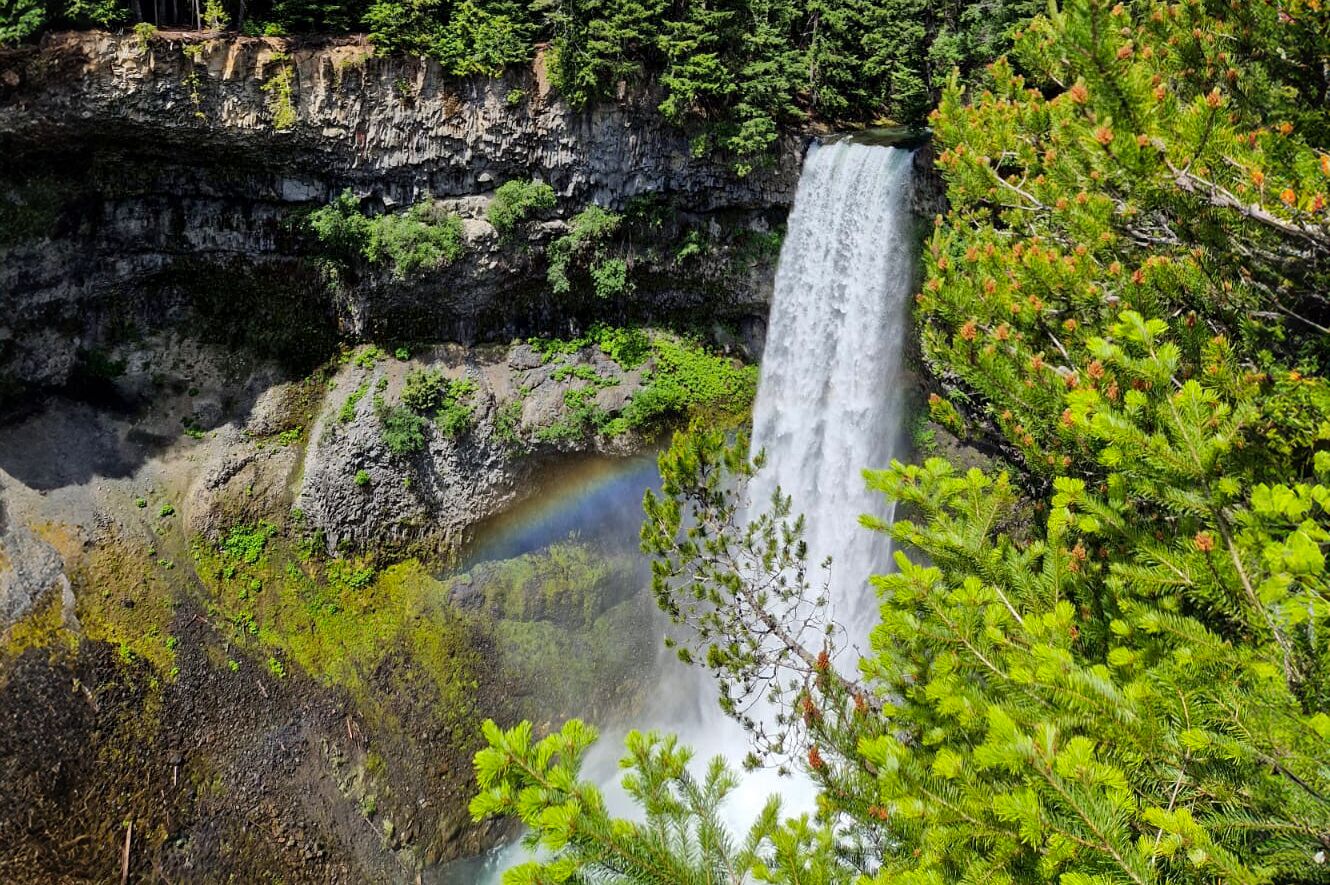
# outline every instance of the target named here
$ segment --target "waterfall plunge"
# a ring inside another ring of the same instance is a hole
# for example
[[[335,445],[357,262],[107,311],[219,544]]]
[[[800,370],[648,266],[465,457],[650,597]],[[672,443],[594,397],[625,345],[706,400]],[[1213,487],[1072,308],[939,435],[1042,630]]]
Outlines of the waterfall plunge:
[[[810,566],[832,556],[829,616],[847,629],[849,641],[862,645],[875,618],[876,605],[867,577],[888,567],[886,539],[858,526],[860,513],[888,517],[882,496],[866,489],[859,473],[865,468],[884,468],[902,450],[904,393],[901,375],[917,244],[910,207],[912,154],[905,150],[843,142],[809,149],[780,258],[754,417],[752,449],[766,451],[767,464],[749,486],[753,507],[766,507],[776,486],[792,497],[794,512],[806,514]]]
[[[845,142],[809,148],[779,261],[754,416],[752,449],[766,451],[766,466],[749,482],[750,505],[765,508],[777,486],[792,498],[793,511],[806,514],[810,566],[832,557],[828,616],[843,627],[850,646],[836,665],[852,669],[876,619],[876,599],[867,579],[889,567],[887,539],[858,525],[864,512],[886,519],[891,515],[881,495],[866,489],[860,471],[887,466],[904,446],[902,359],[908,334],[909,302],[915,280],[916,223],[911,212],[912,151]],[[692,746],[698,766],[721,754],[737,769],[749,750],[749,735],[719,709],[716,686],[705,671],[671,662],[664,667],[653,697],[653,715],[639,725],[677,734],[681,743]],[[782,794],[784,815],[814,811],[814,787],[804,776],[781,777],[768,768],[745,774],[721,813],[735,830],[743,833],[771,794]],[[616,802],[616,812],[632,813],[628,806]]]
[[[811,565],[832,556],[829,616],[846,628],[848,640],[862,648],[875,617],[875,602],[867,577],[887,567],[887,540],[858,526],[861,512],[889,518],[882,496],[867,491],[859,475],[863,468],[883,467],[903,446],[901,364],[907,329],[916,243],[909,204],[912,163],[910,151],[844,142],[809,148],[779,262],[754,419],[753,450],[767,452],[766,466],[750,485],[750,498],[759,508],[769,501],[776,486],[793,498],[794,511],[806,514]],[[748,735],[718,708],[716,687],[706,672],[670,659],[661,668],[651,712],[633,725],[672,732],[693,749],[697,766],[720,754],[737,768],[749,749]],[[744,832],[771,793],[782,794],[784,815],[813,811],[812,784],[804,777],[780,778],[770,769],[747,773],[721,813],[737,832]],[[615,786],[618,776],[615,760],[622,754],[622,731],[606,729],[587,762],[584,775],[607,784],[607,799],[614,814],[632,815],[635,809]],[[441,880],[452,883],[498,882],[501,870],[526,858],[520,846],[512,845],[454,869]],[[853,666],[849,655],[838,666]]]
[[[861,513],[890,518],[887,501],[864,486],[861,470],[884,467],[904,448],[902,359],[908,334],[909,302],[915,280],[916,229],[910,205],[913,154],[907,150],[842,141],[809,149],[779,260],[753,421],[752,452],[765,451],[765,467],[749,482],[750,507],[765,509],[777,487],[792,498],[793,512],[805,514],[810,567],[831,556],[828,617],[845,628],[846,650],[836,665],[852,671],[876,619],[876,599],[868,577],[889,567],[887,539],[858,525]],[[683,744],[692,746],[699,764],[719,753],[737,768],[749,749],[748,734],[718,708],[716,688],[707,674],[695,668],[687,675],[667,668],[660,685],[663,699],[683,691],[693,695],[687,703],[667,701],[658,708],[658,728],[676,733]],[[814,786],[803,776],[781,778],[769,769],[746,774],[722,813],[733,828],[743,833],[770,794],[781,794],[783,815],[813,812]]]

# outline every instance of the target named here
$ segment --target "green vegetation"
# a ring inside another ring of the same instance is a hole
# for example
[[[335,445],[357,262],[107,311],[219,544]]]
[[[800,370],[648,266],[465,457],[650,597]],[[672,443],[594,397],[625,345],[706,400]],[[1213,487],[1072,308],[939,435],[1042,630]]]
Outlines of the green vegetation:
[[[134,26],[133,31],[136,40],[141,53],[145,53],[149,51],[152,42],[158,35],[158,28],[154,24],[147,22],[139,22]]]
[[[362,213],[359,202],[351,190],[346,190],[329,204],[312,212],[309,217],[309,224],[331,261],[345,269],[360,261],[375,265],[389,264],[395,277],[402,278],[417,272],[445,267],[459,259],[465,252],[464,232],[461,218],[433,201],[419,202],[401,213],[391,213],[370,217]]]
[[[611,239],[623,220],[622,216],[592,204],[572,218],[569,224],[569,232],[551,243],[548,252],[549,261],[548,280],[555,294],[569,293],[573,287],[573,276],[578,274],[589,275],[596,295],[605,298],[624,293],[627,289],[627,267],[623,259],[611,253]]]
[[[756,392],[757,368],[720,355],[697,340],[660,332],[649,334],[640,328],[620,328],[597,324],[577,339],[532,339],[528,342],[547,359],[559,362],[551,377],[557,381],[572,378],[587,382],[564,392],[564,414],[559,422],[536,430],[536,439],[546,442],[575,441],[594,433],[612,437],[658,427],[669,420],[703,418],[723,424],[734,424],[746,415]],[[642,375],[643,386],[621,410],[609,413],[597,405],[597,392],[618,381],[600,376],[590,365],[568,361],[589,346],[596,346],[626,369],[636,369],[653,360]]]
[[[555,205],[555,193],[551,186],[542,182],[512,180],[505,183],[498,188],[486,211],[487,219],[501,236],[511,236],[534,213],[552,209]]]
[[[208,29],[215,30],[223,29],[231,22],[223,0],[206,0],[202,15],[203,22]]]
[[[519,451],[524,447],[520,432],[523,404],[521,399],[515,399],[506,403],[498,409],[495,421],[495,434],[509,450]]]
[[[283,53],[274,53],[266,63],[270,65],[276,65],[276,69],[268,75],[261,88],[268,95],[267,106],[273,127],[278,130],[286,130],[292,128],[298,120],[293,98],[293,88],[294,68],[288,63],[288,57]],[[217,0],[209,0],[210,5],[217,4]]]
[[[1281,3],[1067,1],[1022,28],[1012,61],[998,61],[973,93],[954,79],[932,120],[950,207],[924,245],[925,281],[916,301],[924,358],[944,385],[930,402],[931,418],[964,440],[983,440],[1008,463],[965,471],[941,458],[866,472],[867,484],[901,506],[894,525],[864,517],[864,528],[891,534],[897,570],[873,578],[880,616],[859,666],[831,666],[837,643],[824,611],[809,611],[825,580],[804,549],[802,519],[779,493],[754,517],[739,489],[756,466],[718,430],[681,435],[661,460],[663,493],[648,497],[643,535],[659,604],[689,631],[677,650],[718,675],[722,707],[745,724],[755,697],[773,698],[782,716],[753,737],[765,761],[801,767],[819,787],[817,820],[761,815],[749,834],[726,835],[715,808],[734,780],[718,763],[702,778],[684,776],[683,756],[668,738],[631,735],[624,766],[645,818],[615,821],[578,768],[594,734],[577,722],[537,744],[528,728],[487,728],[474,815],[518,817],[545,854],[508,875],[514,880],[701,881],[720,868],[729,882],[1281,883],[1326,881],[1330,848],[1330,408],[1325,292],[1330,291],[1330,110],[1325,103],[1330,22],[1320,0]]]
[[[11,0],[0,12],[0,45],[14,44],[27,39],[41,30],[46,20],[46,4],[37,0]]]
[[[611,436],[631,430],[644,428],[670,415],[705,416],[710,420],[726,423],[746,414],[756,394],[758,371],[756,366],[739,364],[732,359],[717,355],[699,344],[680,338],[657,336],[653,341],[654,366],[645,378],[646,386],[634,396],[621,414],[605,425],[604,432]]]
[[[464,623],[448,606],[437,582],[414,560],[379,571],[368,562],[351,560],[303,561],[292,556],[291,544],[273,527],[236,527],[227,538],[247,538],[244,544],[214,547],[200,540],[194,549],[197,571],[204,580],[223,620],[232,624],[232,641],[242,648],[262,650],[257,657],[276,678],[283,678],[293,665],[323,683],[344,687],[362,704],[375,692],[369,680],[381,662],[403,650],[426,671],[437,695],[432,701],[443,722],[464,722],[473,701],[474,678],[469,673],[474,661]]]
[[[339,423],[350,423],[355,420],[358,405],[370,389],[370,382],[366,381],[361,384],[350,394],[339,409],[338,418]]]
[[[379,414],[380,430],[383,441],[393,453],[404,454],[422,450],[426,444],[425,430],[429,421],[403,405],[384,408]]]
[[[357,351],[351,361],[353,365],[365,369],[372,369],[380,362],[388,358],[384,350],[373,344],[369,344]]]
[[[440,433],[448,437],[460,436],[471,428],[474,420],[473,407],[466,402],[479,388],[473,380],[465,377],[448,380],[441,369],[415,369],[405,378],[400,405],[390,406],[381,402],[378,409],[383,439],[393,452],[401,454],[422,450],[426,443],[425,431],[431,416]]]
[[[236,20],[244,33],[275,35],[367,30],[377,51],[431,56],[453,77],[496,76],[509,66],[529,66],[540,43],[550,45],[543,58],[554,87],[577,109],[613,97],[619,85],[661,84],[665,117],[692,132],[695,153],[726,150],[743,173],[765,161],[781,130],[813,119],[843,124],[921,121],[954,66],[969,78],[1010,47],[1010,27],[1043,6],[1031,0],[950,0],[944,4],[914,0],[729,0],[719,5],[642,2],[520,3],[504,0],[211,0],[202,9],[182,7],[165,10],[121,0],[12,0],[0,8],[0,44],[28,40],[45,28],[108,26],[143,16],[159,27],[217,28]],[[284,65],[267,82],[273,126],[282,130],[296,123],[289,66]],[[524,99],[519,89],[509,92],[506,103],[514,107]]]
[[[362,488],[368,487],[371,482],[371,477],[367,470],[359,469],[354,476],[353,480],[356,486]]]

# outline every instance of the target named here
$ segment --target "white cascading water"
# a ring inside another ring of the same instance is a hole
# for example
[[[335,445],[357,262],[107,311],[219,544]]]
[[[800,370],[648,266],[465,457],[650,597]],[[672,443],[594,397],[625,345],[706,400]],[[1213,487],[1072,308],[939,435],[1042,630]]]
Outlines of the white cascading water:
[[[750,483],[750,500],[763,508],[777,486],[792,498],[794,511],[806,514],[810,565],[832,556],[828,616],[845,628],[847,641],[862,650],[875,616],[875,599],[867,578],[889,566],[887,540],[858,526],[859,514],[891,517],[882,496],[865,489],[860,470],[885,467],[904,443],[902,363],[914,277],[915,238],[910,203],[912,152],[845,141],[809,148],[779,261],[754,416],[752,448],[767,452],[766,466]],[[716,687],[707,673],[669,658],[661,668],[650,714],[632,724],[678,734],[680,742],[693,748],[698,767],[723,754],[737,770],[749,749],[749,735],[718,708]],[[738,833],[745,831],[770,794],[783,795],[783,814],[811,812],[815,804],[811,782],[765,769],[746,774],[721,813]],[[622,732],[606,730],[583,770],[585,775],[607,784],[607,798],[614,813],[631,814],[635,811],[618,789],[616,760],[622,753]],[[524,857],[520,847],[511,846],[465,874],[469,881],[498,882],[500,870]],[[851,649],[836,663],[847,670],[856,658]]]
[[[886,539],[857,525],[860,513],[889,518],[882,495],[865,489],[861,470],[886,467],[904,443],[902,359],[907,336],[917,243],[910,206],[912,151],[844,142],[812,148],[804,166],[779,263],[754,416],[752,451],[765,451],[768,463],[749,485],[752,506],[765,508],[776,486],[792,497],[793,512],[806,514],[810,566],[831,556],[829,617],[846,629],[849,642],[862,646],[876,617],[876,602],[867,578],[889,566]]]
[[[866,489],[861,470],[886,467],[905,443],[903,357],[908,336],[909,304],[915,281],[916,229],[911,207],[913,151],[844,141],[809,148],[779,260],[753,419],[752,452],[765,451],[766,464],[748,485],[750,507],[766,509],[776,488],[792,498],[793,512],[805,514],[810,567],[832,557],[826,617],[843,627],[846,644],[836,665],[851,672],[876,620],[876,599],[868,578],[889,568],[888,539],[858,525],[861,513],[890,519],[890,507],[880,494]],[[666,667],[661,696],[682,692],[694,695],[663,710],[657,727],[676,733],[702,764],[719,753],[737,769],[749,749],[749,735],[718,708],[717,690],[708,675],[694,668],[692,678]],[[769,769],[746,774],[722,814],[742,833],[771,793],[783,795],[783,814],[811,813],[815,804],[812,783],[802,776],[782,777]],[[808,636],[809,645],[818,645],[820,636]]]

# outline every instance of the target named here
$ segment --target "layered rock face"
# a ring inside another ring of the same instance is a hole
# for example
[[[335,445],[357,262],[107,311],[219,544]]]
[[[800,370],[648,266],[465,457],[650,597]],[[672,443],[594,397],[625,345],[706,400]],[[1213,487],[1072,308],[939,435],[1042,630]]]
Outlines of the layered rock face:
[[[755,262],[711,261],[683,273],[658,257],[641,256],[637,274],[647,281],[625,305],[586,304],[548,294],[540,251],[501,241],[483,218],[488,197],[504,181],[536,179],[553,185],[560,201],[554,217],[529,235],[536,246],[561,232],[567,218],[590,202],[619,210],[642,198],[657,200],[662,240],[685,229],[720,234],[738,229],[766,232],[779,226],[793,198],[804,141],[787,135],[768,167],[738,178],[724,156],[693,157],[688,133],[664,121],[648,88],[579,113],[551,94],[539,66],[498,79],[450,80],[428,59],[376,58],[368,45],[351,39],[302,48],[274,39],[202,40],[164,34],[145,43],[132,36],[82,33],[51,35],[40,48],[0,55],[0,292],[9,310],[0,319],[0,370],[14,386],[64,384],[86,356],[123,330],[193,322],[223,344],[257,344],[278,356],[305,349],[326,353],[327,340],[347,335],[469,341],[556,330],[587,316],[609,312],[657,319],[706,304],[708,316],[740,320],[763,315],[774,256]],[[467,256],[445,270],[402,282],[368,276],[334,291],[320,276],[297,216],[350,187],[370,211],[391,210],[429,197],[443,199],[466,220]],[[280,333],[298,318],[303,330],[299,341]]]

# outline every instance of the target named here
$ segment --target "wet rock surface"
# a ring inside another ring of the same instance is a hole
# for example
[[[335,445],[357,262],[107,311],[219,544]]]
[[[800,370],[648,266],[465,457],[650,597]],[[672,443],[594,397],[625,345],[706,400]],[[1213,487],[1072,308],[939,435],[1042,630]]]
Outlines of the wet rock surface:
[[[291,379],[276,365],[169,335],[154,335],[106,354],[123,372],[50,398],[0,426],[0,774],[12,788],[0,792],[0,879],[18,884],[115,879],[131,820],[131,881],[261,881],[274,874],[292,883],[414,882],[433,865],[484,850],[502,831],[470,823],[467,811],[480,720],[611,714],[637,702],[637,682],[605,677],[654,652],[653,608],[635,564],[578,547],[548,561],[538,553],[443,579],[446,563],[397,562],[387,554],[395,534],[416,551],[449,549],[471,524],[526,494],[540,458],[568,455],[588,440],[537,441],[538,430],[565,416],[557,407],[515,411],[510,434],[500,434],[497,413],[547,387],[556,399],[594,372],[633,390],[646,366],[628,372],[591,349],[560,357],[566,377],[528,345],[428,348],[404,360],[359,349],[309,377]],[[407,461],[385,449],[374,396],[396,404],[407,375],[420,370],[475,379],[471,429],[452,438],[436,435]],[[550,659],[575,660],[576,679],[548,687],[542,677]],[[347,422],[340,421],[347,389],[368,391]],[[354,479],[365,464],[382,488],[361,489]],[[247,549],[228,548],[236,537],[260,539]]]

